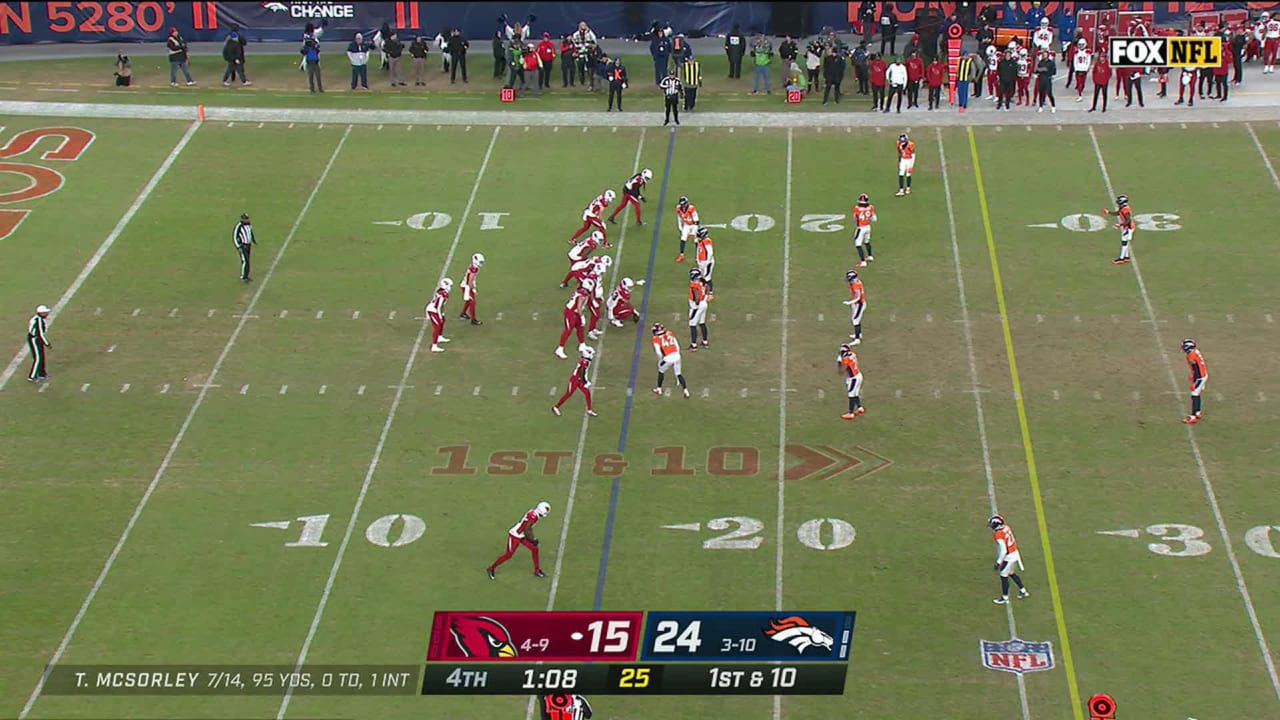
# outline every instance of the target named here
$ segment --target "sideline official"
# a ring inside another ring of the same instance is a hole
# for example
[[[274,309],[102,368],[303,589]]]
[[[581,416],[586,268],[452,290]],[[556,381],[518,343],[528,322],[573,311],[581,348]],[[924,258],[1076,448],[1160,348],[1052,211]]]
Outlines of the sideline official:
[[[241,270],[240,281],[247,283],[251,281],[250,272],[251,249],[255,242],[249,214],[242,214],[233,231],[233,244],[240,257],[241,263]]]
[[[690,59],[679,64],[680,79],[684,87],[684,110],[691,113],[694,109],[698,90],[702,84],[702,77],[700,65],[698,61]]]
[[[47,336],[47,319],[51,309],[45,305],[39,305],[36,309],[35,314],[29,319],[27,334],[27,344],[32,357],[32,367],[28,376],[29,381],[38,383],[48,379],[46,364],[46,349],[52,348]]]
[[[669,125],[674,115],[675,124],[679,127],[679,101],[683,89],[683,85],[673,69],[659,84],[664,93],[665,103],[665,115],[664,126]]]

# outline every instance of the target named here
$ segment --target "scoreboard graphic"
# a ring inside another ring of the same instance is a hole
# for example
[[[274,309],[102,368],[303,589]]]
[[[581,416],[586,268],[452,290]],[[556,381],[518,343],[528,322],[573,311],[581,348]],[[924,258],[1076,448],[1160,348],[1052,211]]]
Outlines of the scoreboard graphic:
[[[441,611],[434,614],[422,684],[423,695],[462,694],[766,694],[843,694],[856,615],[853,611],[715,612],[575,612]]]

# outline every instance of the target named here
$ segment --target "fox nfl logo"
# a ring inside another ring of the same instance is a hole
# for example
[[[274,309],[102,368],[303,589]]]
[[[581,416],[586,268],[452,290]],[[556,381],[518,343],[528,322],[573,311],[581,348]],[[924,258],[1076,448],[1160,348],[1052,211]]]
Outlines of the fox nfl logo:
[[[1108,58],[1112,67],[1171,68],[1196,67],[1200,68],[1219,67],[1222,57],[1222,39],[1218,37],[1180,37],[1113,37],[1108,40]]]

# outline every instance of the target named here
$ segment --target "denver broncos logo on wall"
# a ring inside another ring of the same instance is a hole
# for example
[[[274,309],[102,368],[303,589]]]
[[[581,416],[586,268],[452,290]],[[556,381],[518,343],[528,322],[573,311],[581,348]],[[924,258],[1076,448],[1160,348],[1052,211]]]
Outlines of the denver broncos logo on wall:
[[[464,616],[452,618],[449,630],[457,646],[467,657],[490,658],[509,658],[518,656],[515,645],[509,631],[500,623],[492,618],[481,616]]]

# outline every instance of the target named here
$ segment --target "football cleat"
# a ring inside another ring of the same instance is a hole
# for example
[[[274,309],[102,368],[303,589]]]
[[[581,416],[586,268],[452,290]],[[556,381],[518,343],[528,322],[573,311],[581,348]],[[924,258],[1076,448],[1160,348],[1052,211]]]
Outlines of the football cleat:
[[[646,168],[641,171],[642,178],[646,181],[651,180],[653,176],[652,169]]]
[[[559,408],[560,407],[554,406],[551,409],[552,413],[557,416],[561,416],[561,412]]]
[[[1201,419],[1202,415],[1198,414],[1193,414],[1187,416],[1183,421],[1184,424],[1196,424]]]
[[[1020,588],[1018,594],[1018,598],[1028,598],[1030,594],[1026,588]]]
[[[866,260],[862,260],[855,266],[860,267],[866,267],[867,265],[868,264]]]
[[[873,262],[874,262],[874,258],[872,255],[868,254],[867,259],[868,263]]]
[[[588,333],[588,337],[592,340],[598,340],[600,336],[600,332],[597,330],[589,330]]]
[[[445,350],[437,344],[433,344],[430,349],[431,352],[444,352]]]
[[[997,530],[1005,525],[1004,519],[1000,514],[995,514],[990,517],[987,522],[988,527],[993,530]]]
[[[486,571],[487,575],[490,580],[494,580],[496,579],[495,572],[493,569],[486,569]]]
[[[555,351],[556,356],[561,359],[567,359],[567,355],[564,352],[563,347],[557,347]]]
[[[993,603],[999,605],[1005,605],[1009,603],[1009,599],[1003,596],[995,599],[994,598]]]
[[[682,263],[685,257],[684,253],[679,253],[676,258],[675,261],[677,263]]]
[[[691,343],[688,349],[691,351],[696,352],[698,347],[696,343]]]
[[[546,501],[540,501],[534,508],[535,512],[539,518],[547,517],[551,509],[551,505]]]
[[[858,198],[858,205],[869,205],[869,196],[865,193],[861,193]]]
[[[613,319],[609,322],[615,327],[621,328],[625,325],[621,320]]]
[[[616,219],[612,216],[611,216],[607,218],[607,221],[612,224],[616,224]]]
[[[654,395],[660,396],[664,393],[663,392],[661,388],[654,388],[652,391]]]
[[[1116,258],[1111,262],[1115,265],[1119,265],[1128,264],[1131,260],[1128,258]]]
[[[534,571],[533,575],[536,577],[540,578],[544,578],[547,576],[546,575],[541,569]]]
[[[895,194],[895,196],[905,196],[906,193],[904,189],[899,189]]]
[[[846,272],[845,278],[847,282],[851,283],[855,281],[858,277],[856,270],[851,269]]]
[[[853,335],[850,335],[851,338],[848,344],[850,346],[855,346],[861,344],[861,338]]]
[[[855,416],[864,414],[866,412],[866,408],[863,406],[859,406],[854,412]]]
[[[853,413],[845,413],[841,415],[841,418],[847,420],[851,420],[855,418],[855,414]]]
[[[437,339],[438,344],[439,343],[446,343],[451,342],[451,339],[443,336],[439,336]]]
[[[471,263],[478,268],[482,267],[485,262],[485,258],[483,254],[479,253],[472,254]]]
[[[696,232],[697,237],[700,239],[706,239],[709,235],[709,229],[704,226],[699,226]]]
[[[1196,343],[1193,339],[1187,338],[1182,341],[1181,345],[1181,349],[1185,352],[1189,352],[1197,347]]]
[[[702,276],[701,271],[697,268],[692,268],[689,272],[689,278],[691,282],[697,281],[701,280]]]
[[[479,326],[483,324],[483,322],[478,320],[479,319],[472,318],[469,323],[473,326]]]
[[[660,323],[654,323],[652,327],[652,335],[657,336],[662,334],[666,332],[665,327]]]
[[[702,347],[705,348],[709,348],[709,342],[703,339],[702,343]]]
[[[687,399],[691,397],[690,391],[687,388],[682,390],[683,397]]]
[[[598,416],[598,412],[597,414],[594,410],[588,410],[587,409],[586,414],[591,417],[595,417]]]

